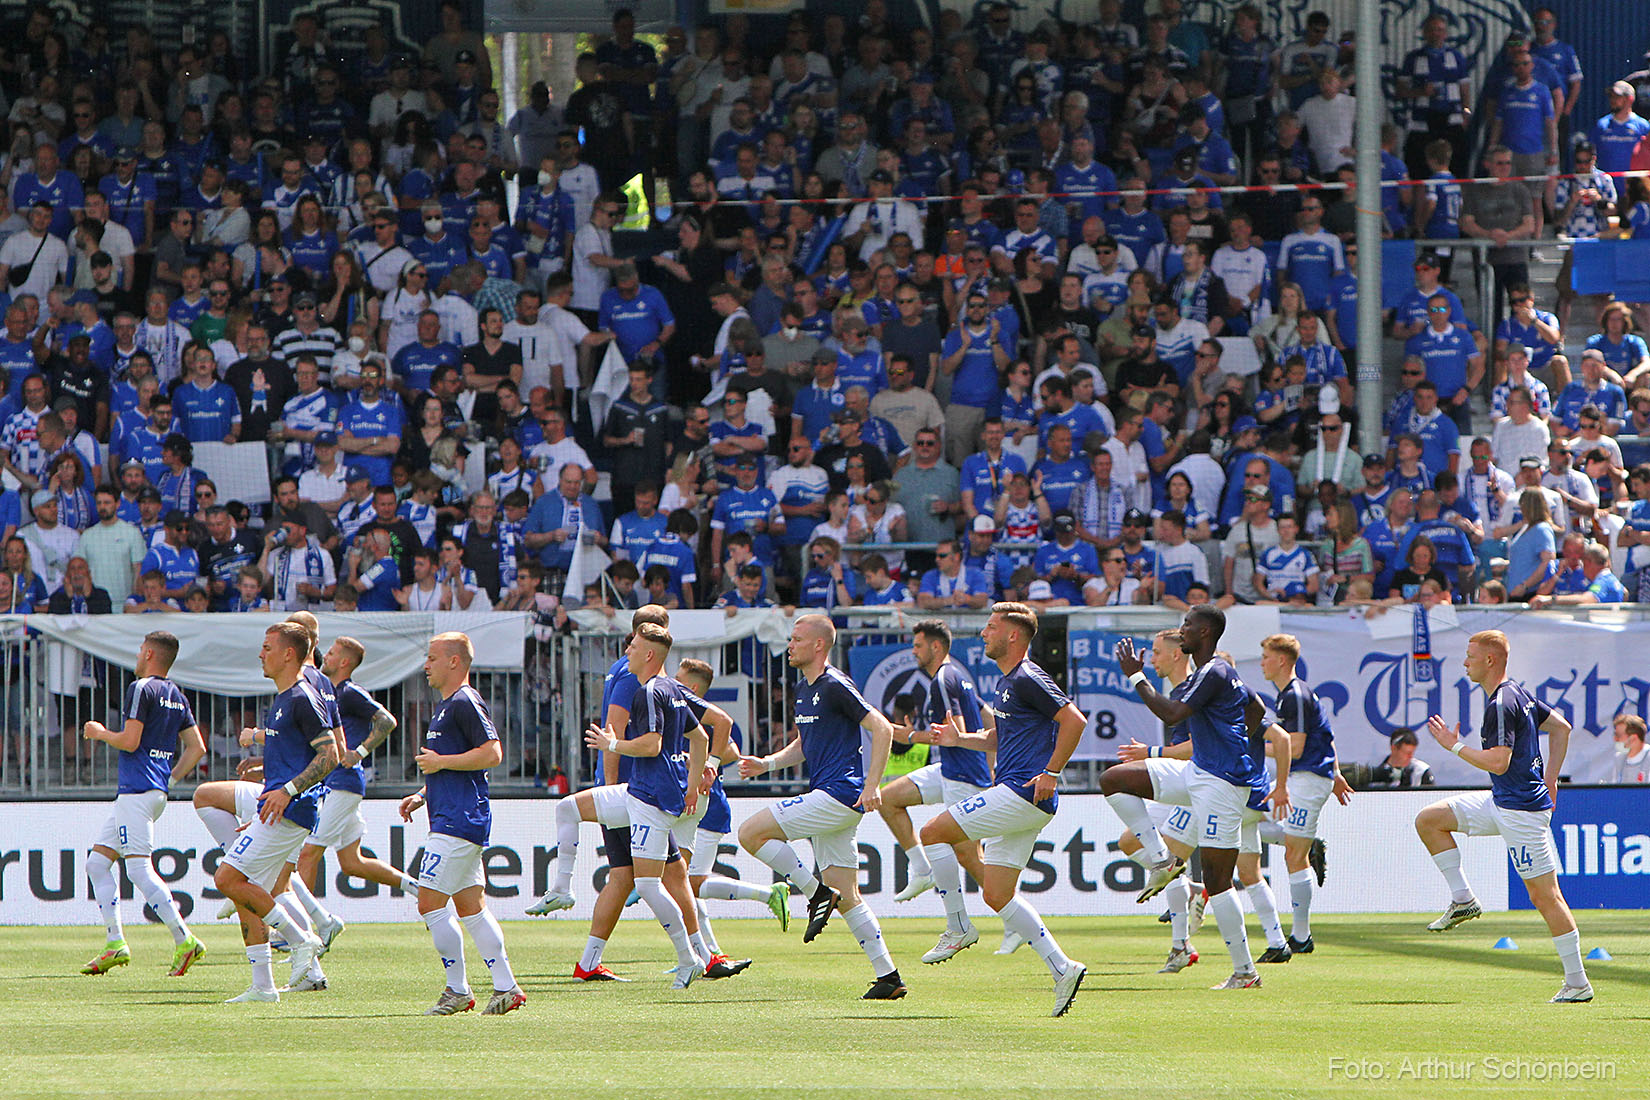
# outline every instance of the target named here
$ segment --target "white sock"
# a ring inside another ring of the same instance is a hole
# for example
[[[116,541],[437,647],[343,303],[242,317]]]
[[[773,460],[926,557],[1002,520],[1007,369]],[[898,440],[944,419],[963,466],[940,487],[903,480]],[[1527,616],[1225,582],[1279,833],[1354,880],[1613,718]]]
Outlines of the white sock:
[[[510,965],[500,926],[488,909],[484,908],[477,913],[459,918],[480,952],[484,963],[491,974],[495,992],[506,992],[515,988],[517,984]]]
[[[1217,893],[1211,892],[1207,905],[1214,913],[1219,928],[1233,962],[1234,973],[1245,974],[1253,972],[1254,964],[1247,940],[1244,918],[1240,904],[1230,888]]]
[[[867,904],[863,902],[844,914],[844,919],[850,931],[856,938],[871,964],[874,976],[881,977],[896,970],[888,951],[877,919]]]
[[[226,850],[236,833],[239,823],[234,814],[214,807],[200,807],[195,811],[218,845]]]
[[[700,930],[688,934],[689,942],[699,960],[706,965],[715,953],[709,947],[703,933],[703,927],[701,924]]]
[[[308,915],[316,928],[324,927],[332,922],[332,915],[320,904],[295,868],[289,876],[289,890]]]
[[[314,934],[301,908],[288,892],[276,897],[276,903],[267,916],[263,918],[265,925],[271,930],[281,933],[291,946],[306,942],[320,943]]]
[[[1292,873],[1289,878],[1292,914],[1291,935],[1295,940],[1303,942],[1310,938],[1310,914],[1315,884],[1315,874],[1309,867]]]
[[[1169,853],[1152,821],[1145,801],[1136,795],[1124,793],[1105,795],[1108,803],[1124,824],[1139,839],[1149,864],[1158,864],[1169,858]]]
[[[459,926],[455,911],[450,905],[424,914],[423,918],[430,931],[434,945],[445,968],[447,988],[459,993],[467,994],[471,991],[468,983],[462,931]]]
[[[708,951],[707,957],[723,954],[714,935],[708,911],[702,900],[696,897],[694,901],[696,914],[700,931],[699,935]]]
[[[705,899],[739,901],[757,901],[766,902],[770,897],[771,889],[738,880],[713,875],[707,877],[697,891],[698,897]]]
[[[244,949],[252,972],[252,988],[265,992],[274,992],[275,988],[272,971],[272,953],[268,942],[260,944],[249,945]]]
[[[1441,852],[1433,853],[1432,858],[1435,864],[1444,876],[1450,888],[1453,902],[1466,902],[1472,900],[1473,894],[1461,869],[1461,857],[1460,850],[1453,847]]]
[[[753,854],[782,878],[787,879],[803,893],[804,897],[810,897],[818,888],[819,882],[786,842],[779,840],[768,840]]]
[[[127,862],[127,873],[162,922],[172,933],[175,944],[182,944],[188,937],[189,933],[171,893],[155,872],[149,856],[131,858]]]
[[[107,942],[112,943],[123,941],[124,937],[120,906],[118,883],[113,872],[114,862],[95,850],[88,855],[86,873],[92,889],[94,898],[106,925]]]
[[[958,934],[967,932],[971,925],[966,909],[959,862],[951,845],[942,843],[928,846],[923,850],[936,885],[935,890],[939,895],[946,912],[948,932]]]
[[[909,861],[912,879],[932,875],[931,863],[926,854],[925,847],[919,842],[905,849]]]
[[[1171,918],[1172,945],[1177,947],[1185,945],[1189,936],[1189,924],[1190,884],[1185,880],[1185,876],[1180,876],[1168,884],[1163,891]]]
[[[1258,823],[1258,837],[1262,844],[1285,844],[1285,836],[1281,824],[1273,819],[1267,818]]]
[[[588,938],[585,950],[579,961],[579,968],[587,972],[591,971],[601,964],[602,957],[607,941],[601,938],[593,936]]]
[[[1578,929],[1573,929],[1569,932],[1553,938],[1554,947],[1563,965],[1566,984],[1573,986],[1586,986],[1588,982],[1582,958]]]
[[[566,797],[557,802],[555,813],[557,842],[558,847],[555,878],[552,890],[557,893],[570,893],[580,835],[581,818],[579,808],[574,797]]]
[[[1133,852],[1128,854],[1126,858],[1142,867],[1150,867],[1150,861],[1143,849],[1137,849]]]
[[[1036,950],[1047,966],[1052,976],[1058,978],[1072,965],[1072,961],[1063,952],[1054,938],[1048,931],[1039,914],[1024,898],[1016,895],[998,912],[1005,926],[1022,937]]]
[[[1279,915],[1269,883],[1263,879],[1259,882],[1245,888],[1262,925],[1269,947],[1280,948],[1286,945]]]
[[[680,909],[665,890],[659,877],[646,877],[636,876],[635,887],[643,901],[653,913],[669,937],[676,950],[678,968],[689,968],[698,962],[694,947],[690,941]]]

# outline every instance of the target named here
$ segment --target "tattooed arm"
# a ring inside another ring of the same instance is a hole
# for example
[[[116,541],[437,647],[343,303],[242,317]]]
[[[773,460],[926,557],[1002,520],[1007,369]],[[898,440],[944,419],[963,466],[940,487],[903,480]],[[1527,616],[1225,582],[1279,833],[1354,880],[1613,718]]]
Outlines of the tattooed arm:
[[[316,749],[316,755],[307,768],[282,787],[263,792],[260,796],[259,818],[267,824],[274,824],[282,817],[293,796],[306,790],[320,782],[339,764],[338,748],[331,730],[327,730],[311,741],[311,746]]]
[[[346,767],[352,767],[360,763],[387,739],[388,735],[398,727],[398,720],[386,709],[379,707],[371,720],[368,735],[358,747],[343,754],[340,763]]]

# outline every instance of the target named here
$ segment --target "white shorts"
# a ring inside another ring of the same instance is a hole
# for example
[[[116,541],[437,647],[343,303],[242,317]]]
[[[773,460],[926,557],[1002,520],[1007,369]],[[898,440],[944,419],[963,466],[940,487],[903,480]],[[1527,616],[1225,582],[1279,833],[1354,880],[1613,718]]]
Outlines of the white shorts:
[[[117,795],[110,813],[94,844],[116,850],[122,858],[151,856],[153,849],[153,826],[164,811],[167,800],[167,793],[158,789],[137,793],[126,793]]]
[[[1189,804],[1174,804],[1153,802],[1148,805],[1148,810],[1158,828],[1161,837],[1174,840],[1190,848],[1196,848],[1197,842],[1192,830],[1192,811]]]
[[[643,859],[663,862],[667,857],[673,830],[677,829],[681,823],[680,815],[670,814],[633,796],[627,796],[631,855],[634,860]]]
[[[1332,794],[1334,781],[1312,772],[1291,772],[1288,782],[1288,790],[1290,809],[1282,824],[1282,829],[1286,836],[1311,839],[1316,837],[1320,813]]]
[[[1190,806],[1190,798],[1186,778],[1191,765],[1189,761],[1177,759],[1157,757],[1144,760],[1152,785],[1152,801],[1179,806]]]
[[[484,879],[481,862],[482,848],[473,842],[446,834],[432,834],[428,836],[416,878],[420,886],[451,897],[468,888],[483,885]]]
[[[1456,831],[1472,836],[1498,835],[1502,837],[1515,871],[1526,880],[1557,872],[1559,866],[1550,828],[1551,811],[1527,811],[1502,808],[1495,805],[1491,791],[1485,791],[1457,796],[1446,801],[1455,816],[1459,827]]]
[[[784,799],[770,809],[787,840],[806,839],[811,841],[817,865],[821,868],[834,867],[858,868],[859,860],[855,837],[862,815],[821,790],[812,790],[800,796]]]
[[[1237,850],[1240,846],[1240,833],[1250,789],[1247,785],[1237,785],[1211,774],[1192,763],[1187,770],[1187,784],[1191,805],[1191,843],[1205,848]]]
[[[628,812],[628,784],[598,786],[589,790],[594,802],[597,823],[605,828],[626,829],[631,824]]]
[[[915,770],[906,776],[917,789],[923,805],[951,805],[979,795],[986,789],[963,781],[945,778],[942,774],[942,765],[931,764]]]
[[[1159,811],[1164,815],[1158,823],[1160,834],[1190,848],[1198,848],[1200,841],[1193,829],[1194,812],[1189,805],[1164,805],[1160,807],[1153,803],[1154,821]],[[1261,851],[1259,828],[1268,816],[1265,811],[1255,810],[1244,806],[1240,821],[1238,849],[1240,853],[1257,854]]]
[[[685,853],[691,853],[694,849],[700,823],[709,807],[710,797],[707,793],[698,798],[697,805],[692,813],[679,816],[676,820],[677,824],[672,828],[671,832],[679,850]]]
[[[713,873],[715,863],[720,853],[720,845],[726,834],[710,832],[697,828],[691,849],[691,858],[689,868],[689,876],[707,876]]]
[[[323,795],[319,806],[317,822],[304,844],[334,850],[343,849],[361,840],[365,828],[364,815],[361,809],[362,794],[328,789]]]
[[[250,881],[268,890],[272,889],[286,863],[294,861],[310,831],[284,817],[271,826],[258,818],[253,819],[233,842],[222,862],[238,870]]]
[[[1262,848],[1260,837],[1260,825],[1270,818],[1270,810],[1256,810],[1246,805],[1240,818],[1240,832],[1239,853],[1259,855]]]
[[[257,816],[259,801],[263,788],[261,784],[247,781],[235,781],[234,786],[235,815],[239,824],[247,824]]]
[[[983,841],[982,860],[985,864],[1023,869],[1029,861],[1039,834],[1053,817],[1005,786],[998,783],[978,795],[951,805],[947,810],[969,838]]]

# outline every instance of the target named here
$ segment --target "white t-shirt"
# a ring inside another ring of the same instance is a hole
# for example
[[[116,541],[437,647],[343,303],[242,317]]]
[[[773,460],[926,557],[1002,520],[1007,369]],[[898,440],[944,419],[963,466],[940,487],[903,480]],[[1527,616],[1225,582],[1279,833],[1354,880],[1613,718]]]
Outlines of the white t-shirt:
[[[384,352],[391,361],[399,350],[417,339],[417,319],[420,313],[432,307],[434,300],[428,291],[412,293],[400,287],[395,287],[386,293],[381,306],[380,319],[389,325],[387,343]]]
[[[33,294],[43,303],[51,287],[66,278],[69,253],[64,243],[48,232],[43,238],[37,238],[27,231],[9,237],[0,248],[0,265],[15,268],[32,263],[27,279],[19,286],[8,287],[14,300],[24,294]]]
[[[1123,487],[1132,507],[1148,512],[1153,505],[1149,463],[1143,446],[1138,440],[1126,445],[1113,434],[1104,444],[1105,449],[1113,456],[1113,482]],[[1147,473],[1146,478],[1142,479],[1138,476],[1142,472]]]
[[[519,345],[523,370],[520,388],[524,400],[536,387],[551,387],[553,365],[560,364],[564,383],[570,391],[577,393],[578,385],[576,350],[561,328],[546,323],[546,313],[541,309],[539,321],[531,325],[511,320],[504,325],[503,340]],[[563,315],[585,328],[576,317],[558,310]]]
[[[587,257],[594,254],[613,256],[611,231],[599,229],[586,221],[575,234],[571,262],[573,285],[571,304],[573,308],[594,311],[598,308],[602,294],[611,284],[611,270],[591,264]]]

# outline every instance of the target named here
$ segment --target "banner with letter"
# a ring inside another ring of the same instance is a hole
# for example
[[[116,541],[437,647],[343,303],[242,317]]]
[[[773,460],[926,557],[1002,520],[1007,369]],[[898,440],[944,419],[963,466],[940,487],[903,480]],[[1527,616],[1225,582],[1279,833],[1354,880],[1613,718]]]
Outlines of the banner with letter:
[[[1138,635],[1109,630],[1072,630],[1068,635],[1070,674],[1067,685],[1074,702],[1089,721],[1072,759],[1116,758],[1118,746],[1134,740],[1153,745],[1163,744],[1162,723],[1150,712],[1121,671],[1114,655],[1114,645],[1124,637],[1131,637],[1137,650],[1145,659],[1153,642],[1150,633]],[[1152,672],[1148,661],[1145,672],[1154,687],[1162,688],[1162,681]]]
[[[1559,886],[1571,908],[1650,908],[1650,815],[1646,811],[1646,787],[1639,786],[1592,789],[1561,789],[1551,825],[1559,862]],[[1534,908],[1523,883],[1508,861],[1507,868],[1509,906],[1515,909]]]
[[[1315,895],[1315,913],[1436,911],[1445,886],[1413,830],[1415,812],[1438,797],[1432,791],[1359,793],[1349,808],[1331,804],[1322,815],[1322,833],[1334,855],[1328,884]],[[85,857],[112,807],[106,802],[0,803],[0,924],[100,925],[101,921],[85,875]],[[1146,926],[1160,910],[1135,904],[1144,871],[1116,849],[1122,826],[1102,797],[1063,796],[1057,814],[1039,839],[1019,886],[1045,916],[1134,915]],[[502,919],[517,919],[550,882],[555,856],[553,805],[549,799],[495,800],[491,840],[483,858],[489,908]],[[154,865],[199,935],[222,948],[240,940],[237,926],[210,920],[221,899],[211,879],[223,855],[186,802],[173,801],[157,824]],[[941,903],[933,891],[896,907],[892,898],[911,878],[907,860],[879,816],[862,817],[857,836],[862,894],[881,917],[941,917]],[[342,875],[329,855],[315,891],[327,908],[348,922],[417,922],[414,899],[403,892]],[[403,824],[394,799],[366,800],[364,849],[400,867],[417,868],[427,834],[425,817]],[[1486,912],[1507,909],[1506,853],[1498,839],[1486,838],[1463,844],[1463,868]],[[734,798],[734,832],[722,841],[716,873],[761,884],[773,882],[772,872],[734,842],[739,823],[777,801],[770,798]],[[598,835],[590,828],[581,844],[573,880],[577,905],[559,919],[585,922],[608,871]],[[767,909],[759,903],[706,901],[715,918],[767,918]],[[1263,867],[1285,912],[1289,903],[1287,878],[1278,849],[1269,849]],[[129,881],[120,881],[127,921],[136,922],[141,906]],[[928,805],[910,811],[919,826],[942,808]],[[968,908],[981,917],[987,910],[970,882]],[[1644,904],[1642,890],[1619,899],[1617,905]],[[652,921],[643,906],[625,912]],[[805,842],[798,842],[799,855],[811,863]]]
[[[918,666],[909,642],[901,644],[852,645],[848,648],[850,676],[869,702],[897,723],[914,714],[925,714],[931,680]],[[985,656],[983,640],[975,636],[953,638],[951,654],[968,672],[982,701],[987,701],[1001,676],[997,665]]]

